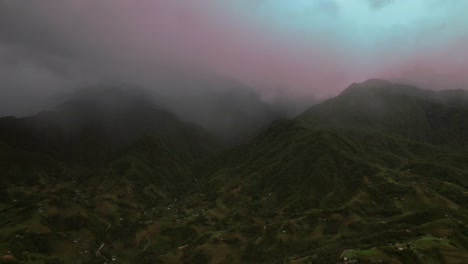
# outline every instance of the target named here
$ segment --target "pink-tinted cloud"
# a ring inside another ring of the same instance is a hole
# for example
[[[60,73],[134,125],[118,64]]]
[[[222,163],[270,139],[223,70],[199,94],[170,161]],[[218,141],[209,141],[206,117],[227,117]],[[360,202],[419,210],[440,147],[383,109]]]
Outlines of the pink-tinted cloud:
[[[351,83],[377,77],[405,80],[433,88],[452,88],[467,87],[467,61],[466,20],[461,16],[460,7],[466,5],[459,1],[417,0],[425,8],[422,12],[417,4],[405,6],[405,1],[378,1],[358,0],[353,2],[341,0],[299,1],[274,0],[254,1],[239,0],[235,2],[208,0],[142,0],[138,1],[118,0],[45,0],[29,2],[13,1],[0,1],[0,45],[9,50],[30,50],[18,60],[43,68],[72,82],[120,80],[146,86],[156,86],[166,68],[182,68],[207,74],[222,75],[247,83],[264,93],[282,89],[299,96],[310,95],[329,96],[337,93]],[[9,67],[0,61],[0,67]],[[395,18],[394,14],[400,14],[401,18]],[[161,91],[170,88],[158,87]],[[381,3],[375,8],[375,2]]]

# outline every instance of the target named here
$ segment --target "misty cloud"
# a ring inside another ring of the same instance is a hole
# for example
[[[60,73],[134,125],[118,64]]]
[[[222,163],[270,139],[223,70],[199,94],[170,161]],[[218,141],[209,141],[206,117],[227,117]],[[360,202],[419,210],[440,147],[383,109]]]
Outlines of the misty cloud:
[[[241,90],[251,86],[259,93],[258,97],[274,101],[283,96],[289,102],[301,98],[326,97],[336,94],[351,83],[371,78],[384,78],[414,83],[435,89],[467,87],[467,73],[468,20],[463,12],[468,6],[466,1],[415,0],[411,1],[365,0],[353,1],[343,0],[297,1],[275,0],[253,1],[248,0],[230,1],[146,0],[138,1],[116,0],[68,0],[16,1],[0,0],[0,113],[21,115],[40,110],[78,87],[99,83],[127,83],[151,89],[158,98],[180,115],[190,118],[201,118],[218,107],[213,103],[211,107],[205,104],[219,97],[213,91]],[[194,109],[202,109],[198,115]]]
[[[372,9],[377,9],[382,8],[390,4],[396,0],[368,0],[370,5]]]

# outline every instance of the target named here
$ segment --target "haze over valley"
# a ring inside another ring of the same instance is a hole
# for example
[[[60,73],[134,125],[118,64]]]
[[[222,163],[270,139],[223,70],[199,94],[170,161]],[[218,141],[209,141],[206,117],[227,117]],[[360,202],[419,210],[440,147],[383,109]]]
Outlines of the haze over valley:
[[[0,0],[0,263],[100,263],[315,263],[467,263],[468,251],[468,33],[467,2],[448,0],[330,0],[192,1],[184,0],[18,1]]]

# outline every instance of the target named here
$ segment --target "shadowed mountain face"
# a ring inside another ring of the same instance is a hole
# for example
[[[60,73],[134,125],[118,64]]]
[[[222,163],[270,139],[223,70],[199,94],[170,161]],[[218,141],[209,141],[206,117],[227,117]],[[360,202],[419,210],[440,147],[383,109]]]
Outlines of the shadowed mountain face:
[[[211,147],[215,147],[215,140],[199,126],[180,121],[176,116],[155,106],[143,93],[124,89],[107,88],[100,90],[83,90],[70,100],[49,111],[43,112],[35,116],[26,118],[19,118],[7,117],[0,120],[0,137],[2,141],[14,146],[48,154],[60,160],[90,165],[103,163],[130,145],[135,141],[145,136],[154,137],[167,143],[171,148],[175,148],[185,155],[194,157],[204,152],[208,153]]]
[[[379,80],[370,80],[352,85],[338,96],[310,108],[296,118],[274,123],[247,144],[222,151],[211,137],[198,126],[181,122],[171,114],[157,108],[143,97],[108,93],[104,96],[85,94],[50,111],[25,119],[3,118],[0,122],[0,165],[3,171],[0,205],[5,215],[0,224],[0,249],[9,250],[21,261],[28,263],[33,257],[57,263],[99,263],[113,260],[123,263],[338,263],[461,263],[468,259],[468,92],[460,90],[435,92]]]

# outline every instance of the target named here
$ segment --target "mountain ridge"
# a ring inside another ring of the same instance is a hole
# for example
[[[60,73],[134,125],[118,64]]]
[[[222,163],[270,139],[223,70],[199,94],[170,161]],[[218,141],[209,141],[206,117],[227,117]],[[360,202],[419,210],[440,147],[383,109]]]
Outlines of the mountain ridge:
[[[7,173],[0,186],[0,206],[5,214],[0,224],[0,250],[10,250],[21,261],[33,261],[33,257],[23,252],[34,252],[36,260],[51,261],[58,263],[99,263],[115,259],[124,263],[356,263],[461,263],[468,258],[468,153],[466,136],[468,112],[458,100],[453,103],[451,96],[378,80],[371,80],[363,84],[352,84],[350,90],[311,108],[295,118],[275,122],[249,142],[227,150],[218,151],[211,148],[210,140],[191,145],[192,126],[176,125],[176,140],[154,134],[142,136],[107,158],[101,165],[88,167],[60,160],[43,153],[0,144],[0,165]]]
[[[76,159],[81,159],[80,155],[85,155],[98,145],[98,150],[106,150],[100,155],[83,159],[88,161],[92,159],[105,160],[107,156],[129,145],[135,140],[143,136],[155,136],[162,137],[174,143],[185,140],[187,145],[200,143],[204,141],[215,146],[216,140],[210,139],[210,135],[197,125],[183,122],[174,115],[157,107],[142,95],[138,93],[127,93],[122,90],[118,91],[111,90],[114,94],[109,95],[109,89],[80,95],[59,105],[50,111],[44,111],[32,117],[20,118],[9,117],[0,119],[0,137],[17,146],[39,150],[59,158]]]

